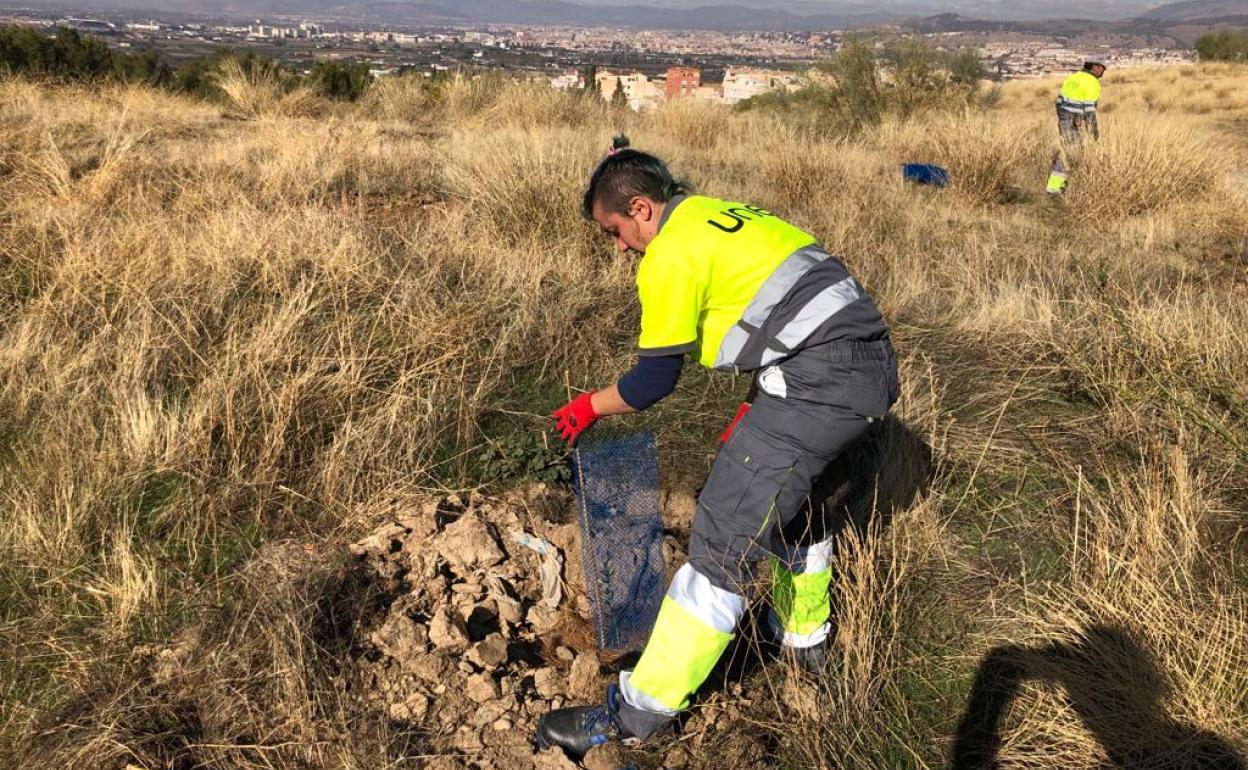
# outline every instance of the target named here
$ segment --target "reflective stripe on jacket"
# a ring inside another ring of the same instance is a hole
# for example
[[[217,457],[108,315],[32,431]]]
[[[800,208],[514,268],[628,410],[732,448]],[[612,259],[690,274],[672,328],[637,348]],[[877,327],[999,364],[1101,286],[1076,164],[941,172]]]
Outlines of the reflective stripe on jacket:
[[[1060,90],[1057,102],[1059,110],[1077,114],[1095,113],[1101,93],[1101,84],[1098,78],[1086,71],[1080,71],[1069,76],[1064,82]]]

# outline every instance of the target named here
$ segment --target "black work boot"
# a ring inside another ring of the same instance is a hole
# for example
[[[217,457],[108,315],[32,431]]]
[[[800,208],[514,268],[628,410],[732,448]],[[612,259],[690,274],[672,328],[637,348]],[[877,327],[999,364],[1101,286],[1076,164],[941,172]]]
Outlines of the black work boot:
[[[819,676],[826,672],[829,659],[829,638],[825,638],[816,644],[803,647],[797,647],[784,643],[785,633],[780,621],[772,610],[767,615],[767,625],[772,643],[779,647],[778,658],[782,661],[792,661],[801,672],[814,676]]]
[[[591,749],[613,740],[625,740],[632,737],[620,724],[617,714],[618,690],[616,684],[608,687],[606,705],[571,707],[552,711],[540,717],[536,729],[536,742],[539,749],[545,749],[558,745],[576,760],[582,757]]]
[[[793,660],[801,671],[812,676],[818,677],[826,672],[829,660],[828,643],[826,639],[824,641],[809,647],[785,647],[784,650],[792,654]]]

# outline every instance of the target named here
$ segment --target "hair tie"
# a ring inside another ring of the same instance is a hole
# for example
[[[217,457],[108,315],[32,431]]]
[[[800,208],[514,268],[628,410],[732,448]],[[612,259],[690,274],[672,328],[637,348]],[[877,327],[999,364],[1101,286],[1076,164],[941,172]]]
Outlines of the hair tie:
[[[611,145],[608,151],[608,157],[613,157],[620,151],[629,148],[631,143],[625,134],[619,134],[613,138]]]

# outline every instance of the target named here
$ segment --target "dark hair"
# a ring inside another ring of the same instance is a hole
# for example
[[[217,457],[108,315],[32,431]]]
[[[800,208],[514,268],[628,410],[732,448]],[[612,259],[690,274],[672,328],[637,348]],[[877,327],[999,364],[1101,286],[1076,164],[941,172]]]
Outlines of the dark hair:
[[[605,211],[627,215],[628,202],[634,197],[641,196],[657,202],[667,202],[678,195],[689,194],[690,188],[686,183],[676,180],[662,161],[655,156],[629,148],[629,140],[625,135],[614,137],[610,154],[595,168],[583,197],[582,216],[592,220],[595,203],[600,204]]]

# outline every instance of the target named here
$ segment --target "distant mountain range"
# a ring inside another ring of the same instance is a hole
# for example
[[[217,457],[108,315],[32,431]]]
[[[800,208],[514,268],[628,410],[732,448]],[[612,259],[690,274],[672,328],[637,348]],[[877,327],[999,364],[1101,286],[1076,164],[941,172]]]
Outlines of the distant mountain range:
[[[159,11],[240,17],[261,17],[267,15],[302,15],[317,17],[369,18],[416,25],[463,24],[521,24],[626,27],[645,29],[703,29],[729,31],[825,29],[861,27],[904,18],[902,14],[869,10],[801,14],[779,9],[721,3],[688,8],[639,4],[619,5],[590,5],[562,0],[33,0],[51,7],[101,7],[152,12]]]
[[[822,13],[801,15],[782,10],[724,4],[689,8],[676,8],[646,5],[592,6],[558,0],[473,0],[466,2],[417,0],[413,3],[394,0],[366,0],[364,5],[371,10],[383,8],[390,13],[399,14],[412,21],[459,23],[481,23],[598,25],[661,29],[769,30],[827,28],[868,25],[897,18],[895,14],[878,12]],[[359,8],[358,2],[337,8]],[[319,0],[302,0],[315,3]]]
[[[949,13],[903,21],[903,27],[924,33],[983,32],[1019,33],[1073,39],[1083,36],[1121,36],[1151,40],[1149,44],[1190,45],[1203,34],[1220,27],[1248,27],[1248,0],[1185,0],[1181,2],[1159,6],[1132,18],[1110,21],[1068,18],[1015,21],[985,20]]]
[[[1248,0],[1186,0],[1163,5],[1141,14],[1141,18],[1169,21],[1187,21],[1237,17],[1248,17]]]
[[[930,15],[940,0],[916,0],[882,3],[873,10],[866,4],[847,5],[843,11],[819,11],[827,5],[809,0],[793,0],[788,6],[799,11],[731,4],[733,0],[697,7],[643,4],[643,0],[628,5],[586,4],[564,0],[33,0],[52,6],[89,6],[241,17],[262,17],[267,15],[360,18],[416,25],[501,23],[515,24],[603,26],[648,29],[769,30],[808,30],[858,28],[887,23],[902,23],[911,28],[926,31],[1033,31],[1064,35],[1087,26],[1112,25],[1118,32],[1134,26],[1153,34],[1172,25],[1217,26],[1219,21],[1248,23],[1248,0],[1184,0],[1164,5],[1119,22],[1086,22],[1059,18],[1031,21],[986,20],[952,13]],[[949,5],[971,4],[991,10],[994,17],[1008,9],[996,3],[950,0]]]

